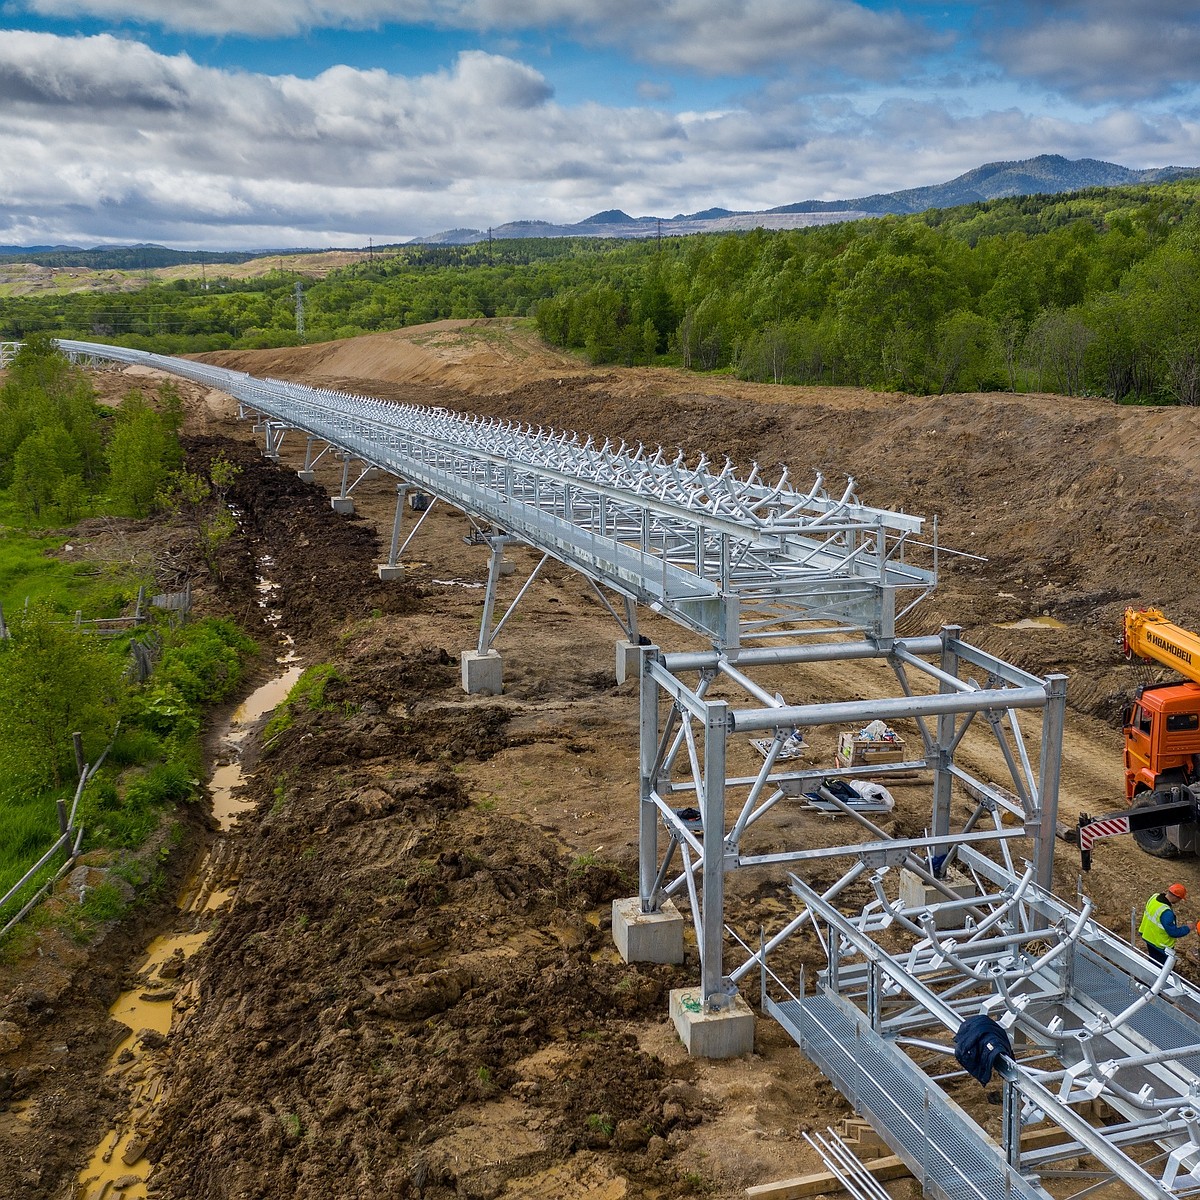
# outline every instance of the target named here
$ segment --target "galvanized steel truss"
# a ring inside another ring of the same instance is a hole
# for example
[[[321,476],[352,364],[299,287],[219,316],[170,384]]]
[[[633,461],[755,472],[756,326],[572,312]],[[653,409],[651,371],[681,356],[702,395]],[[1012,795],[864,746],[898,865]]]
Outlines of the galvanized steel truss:
[[[701,959],[701,989],[708,1008],[719,1011],[757,960],[753,954],[725,975],[725,873],[744,868],[775,868],[849,853],[860,858],[859,873],[875,862],[904,863],[933,882],[922,854],[951,854],[970,843],[991,843],[1011,870],[1010,840],[1031,838],[1037,882],[1051,888],[1066,685],[1064,676],[1037,677],[964,642],[955,626],[934,637],[833,643],[819,638],[806,645],[742,650],[736,657],[719,651],[665,654],[650,646],[643,651],[640,722],[640,907],[644,913],[659,912],[665,898],[688,898]],[[781,802],[799,800],[827,775],[886,778],[920,772],[933,783],[929,835],[913,842],[891,838],[846,805],[843,811],[866,829],[871,840],[851,846],[802,847],[755,853],[756,824]],[[913,719],[921,744],[907,761],[846,768],[800,767],[779,756],[792,731],[831,725],[863,725],[875,719]],[[825,662],[856,662],[870,659],[886,663],[893,671],[902,695],[872,700],[795,705],[754,681],[756,670]],[[981,728],[994,739],[1010,775],[1004,786],[978,777],[955,760],[968,729]],[[733,777],[726,770],[730,740],[739,736],[764,746],[762,767],[753,776]],[[1031,730],[1023,730],[1019,713],[1031,710],[1038,716],[1036,769],[1031,751]],[[956,790],[971,801],[965,820],[955,828],[951,809]],[[748,696],[757,707],[738,708],[720,693]],[[666,845],[660,846],[659,827],[666,831]],[[985,682],[961,675],[974,670]],[[695,673],[695,686],[683,681]]]
[[[827,493],[819,476],[806,493],[793,489],[785,469],[775,483],[764,482],[756,465],[741,479],[727,460],[719,470],[656,450],[582,439],[578,435],[270,380],[179,359],[88,343],[61,341],[64,351],[88,362],[108,359],[163,369],[232,394],[245,409],[260,415],[266,453],[277,457],[284,434],[295,430],[307,435],[306,465],[311,465],[314,440],[343,457],[341,496],[346,497],[370,469],[381,469],[455,505],[503,535],[530,544],[628,598],[665,614],[723,649],[749,641],[791,640],[796,621],[815,619],[834,627],[890,637],[894,626],[897,590],[909,593],[910,606],[930,591],[936,579],[936,544],[920,546],[931,566],[909,562],[923,518],[861,505],[851,480],[840,496]],[[359,477],[350,484],[351,462],[361,463]]]
[[[833,897],[865,873],[861,857],[824,896],[796,875],[790,885],[827,954],[827,966],[808,995],[802,978],[785,981],[769,969],[769,949],[762,950],[764,1003],[926,1184],[928,1194],[967,1198],[1051,1195],[1041,1184],[1054,1179],[1054,1196],[1082,1196],[1113,1183],[1123,1194],[1162,1200],[1200,1193],[1200,992],[1174,973],[1174,955],[1162,969],[1092,920],[1089,900],[1072,906],[1036,885],[1031,864],[1019,876],[968,846],[957,855],[968,894],[905,908],[891,862],[867,869],[873,900],[854,913],[841,912]],[[996,1065],[1002,1089],[1002,1132],[997,1145],[947,1096],[942,1084],[968,1078],[955,1059],[952,1036],[965,1019],[988,1015],[1009,1033],[1015,1056]],[[1111,1110],[1105,1124],[1097,1122],[1096,1100]]]

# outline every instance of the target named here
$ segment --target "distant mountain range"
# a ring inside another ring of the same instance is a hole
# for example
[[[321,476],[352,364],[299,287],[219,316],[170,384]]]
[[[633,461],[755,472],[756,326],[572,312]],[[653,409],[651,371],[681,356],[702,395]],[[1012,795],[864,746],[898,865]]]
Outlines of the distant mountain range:
[[[670,217],[632,217],[617,208],[599,212],[575,224],[556,224],[535,220],[514,221],[486,230],[458,228],[411,240],[408,244],[463,245],[494,239],[587,237],[602,238],[644,238],[765,228],[795,228],[893,214],[908,214],[1015,196],[1060,193],[1092,188],[1155,183],[1200,176],[1200,167],[1170,166],[1138,170],[1094,159],[1069,160],[1059,155],[1044,155],[1021,161],[988,163],[943,184],[835,201],[808,200],[753,213],[716,207]],[[312,249],[295,248],[221,252],[181,251],[154,244],[91,247],[0,245],[0,260],[31,262],[47,267],[134,271],[190,263],[238,263],[261,257],[313,253]]]
[[[493,238],[561,237],[643,238],[758,228],[793,228],[893,214],[908,214],[1015,196],[1060,193],[1090,188],[1157,183],[1200,175],[1200,167],[1167,167],[1138,170],[1094,159],[1069,160],[1060,155],[1044,155],[1026,160],[988,163],[943,184],[836,201],[803,201],[758,212],[733,211],[718,207],[671,217],[632,217],[617,209],[601,211],[576,224],[562,225],[533,220],[510,222],[485,231],[459,228],[412,240],[419,244],[469,244]]]

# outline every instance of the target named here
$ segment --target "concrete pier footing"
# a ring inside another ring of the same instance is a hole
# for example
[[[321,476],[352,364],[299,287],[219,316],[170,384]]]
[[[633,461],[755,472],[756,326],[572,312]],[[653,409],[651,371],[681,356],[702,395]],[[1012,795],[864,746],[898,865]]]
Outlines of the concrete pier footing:
[[[353,497],[334,497],[330,499],[331,506],[334,512],[340,515],[353,515],[355,511],[355,503]]]
[[[377,568],[378,579],[385,582],[404,580],[404,568],[403,564],[396,563],[391,565],[385,564],[379,564]]]
[[[753,1051],[755,1019],[753,1011],[742,997],[735,993],[724,1010],[712,1012],[705,1010],[700,988],[684,988],[671,991],[669,1002],[670,1017],[690,1056],[698,1058],[719,1059],[738,1057]]]
[[[682,963],[684,958],[683,939],[684,919],[671,899],[664,901],[658,913],[641,913],[639,896],[630,898],[614,900],[612,904],[612,931],[615,944],[624,961],[677,964]]]
[[[624,640],[617,640],[615,644],[616,680],[617,684],[623,684],[626,680],[641,678],[642,648],[640,644]]]
[[[930,885],[909,869],[901,869],[899,877],[900,881],[899,898],[904,909],[911,911],[941,904],[948,899],[940,890]],[[963,899],[973,897],[978,894],[973,880],[964,878],[945,881],[950,891],[956,896]],[[948,911],[942,912],[934,911],[934,926],[939,929],[956,927],[961,920],[961,912]]]
[[[298,476],[302,481],[310,484],[314,483],[316,478],[315,471],[311,470],[302,469],[297,472]]]
[[[502,691],[503,661],[500,653],[492,649],[482,654],[477,651],[472,650],[461,652],[462,685],[467,694],[500,695]]]

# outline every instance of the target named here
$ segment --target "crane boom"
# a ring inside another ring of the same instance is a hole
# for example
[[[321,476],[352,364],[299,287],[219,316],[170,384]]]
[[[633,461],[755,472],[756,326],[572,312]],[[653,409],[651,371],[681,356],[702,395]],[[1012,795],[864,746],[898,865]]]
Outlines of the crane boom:
[[[1172,667],[1191,680],[1200,683],[1200,636],[1169,621],[1160,610],[1127,608],[1125,612],[1124,637],[1126,656],[1135,655]]]

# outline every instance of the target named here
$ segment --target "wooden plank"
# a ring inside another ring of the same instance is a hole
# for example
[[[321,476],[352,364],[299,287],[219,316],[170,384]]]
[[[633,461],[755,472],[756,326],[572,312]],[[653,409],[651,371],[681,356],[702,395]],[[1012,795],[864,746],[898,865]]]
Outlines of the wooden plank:
[[[799,1200],[824,1194],[837,1193],[843,1190],[842,1184],[832,1172],[825,1171],[750,1187],[744,1192],[748,1200]],[[883,1182],[899,1179],[913,1174],[899,1157],[894,1155],[884,1158],[863,1161],[862,1165],[876,1180]],[[1063,1130],[1055,1125],[1048,1128],[1023,1132],[1021,1140],[1023,1150],[1039,1149],[1067,1139]]]
[[[747,1188],[744,1194],[751,1200],[795,1200],[843,1190],[840,1182],[832,1173],[825,1171]],[[897,1155],[862,1163],[864,1167],[876,1180],[882,1182],[902,1178],[912,1174],[904,1163]]]

